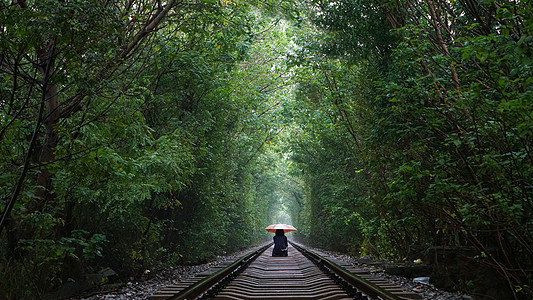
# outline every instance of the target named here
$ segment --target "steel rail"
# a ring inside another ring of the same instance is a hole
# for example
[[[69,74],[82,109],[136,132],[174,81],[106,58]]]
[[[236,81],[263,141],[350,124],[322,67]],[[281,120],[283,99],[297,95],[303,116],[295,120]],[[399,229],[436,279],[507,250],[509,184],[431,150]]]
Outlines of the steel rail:
[[[184,290],[166,299],[178,300],[193,299],[197,299],[202,297],[206,294],[215,294],[214,290],[221,288],[224,284],[228,282],[239,273],[243,270],[254,260],[267,249],[272,245],[272,242],[240,258],[230,265],[197,282]],[[209,292],[213,291],[213,293]]]
[[[401,298],[367,280],[348,271],[342,267],[327,259],[294,243],[290,242],[292,246],[320,267],[322,267],[330,271],[326,273],[333,274],[341,278],[348,284],[352,286],[356,289],[372,298],[387,300],[401,300]],[[359,293],[356,291],[352,291],[350,287],[347,287],[347,293]],[[345,284],[339,284],[342,286],[346,288]]]
[[[280,258],[272,257],[264,252],[273,245],[268,244],[248,253],[227,266],[214,268],[202,273],[211,274],[204,278],[201,274],[196,280],[185,280],[169,286],[153,294],[149,299],[155,300],[184,299],[296,299],[341,299],[384,300],[421,299],[418,294],[404,291],[401,287],[382,282],[382,280],[374,280],[368,276],[369,272],[360,272],[342,265],[343,263],[318,252],[309,250],[291,241],[289,246],[294,248],[294,253],[288,257]]]

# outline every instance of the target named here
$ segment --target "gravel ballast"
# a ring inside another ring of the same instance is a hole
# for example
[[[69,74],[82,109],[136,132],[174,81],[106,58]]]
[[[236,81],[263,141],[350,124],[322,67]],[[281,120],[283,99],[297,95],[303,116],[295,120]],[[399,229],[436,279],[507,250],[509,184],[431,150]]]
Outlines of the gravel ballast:
[[[126,283],[116,287],[110,286],[102,286],[100,291],[75,299],[100,300],[108,300],[145,299],[157,291],[168,285],[177,283],[181,280],[193,277],[197,274],[205,271],[212,267],[229,261],[233,261],[252,250],[248,249],[225,256],[220,256],[214,261],[204,264],[192,266],[183,266],[171,267],[165,270],[153,271],[146,271],[147,275],[143,278],[138,280],[131,280]],[[407,291],[411,291],[419,294],[424,300],[469,300],[474,298],[468,296],[441,290],[430,283],[416,283],[411,279],[395,275],[387,274],[384,270],[380,261],[374,261],[368,258],[359,258],[315,249],[316,252],[320,252],[336,258],[359,268],[367,270],[374,276],[381,279],[385,279],[393,283],[401,286]],[[389,266],[392,262],[382,262]]]

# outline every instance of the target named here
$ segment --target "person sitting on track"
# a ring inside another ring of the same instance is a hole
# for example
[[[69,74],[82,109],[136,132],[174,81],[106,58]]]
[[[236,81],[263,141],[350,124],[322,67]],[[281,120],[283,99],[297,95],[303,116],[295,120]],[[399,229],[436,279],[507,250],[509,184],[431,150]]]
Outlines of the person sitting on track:
[[[284,257],[288,256],[288,245],[287,238],[284,234],[284,230],[282,229],[276,229],[276,234],[273,238],[274,242],[274,247],[272,252],[272,256],[275,257]]]

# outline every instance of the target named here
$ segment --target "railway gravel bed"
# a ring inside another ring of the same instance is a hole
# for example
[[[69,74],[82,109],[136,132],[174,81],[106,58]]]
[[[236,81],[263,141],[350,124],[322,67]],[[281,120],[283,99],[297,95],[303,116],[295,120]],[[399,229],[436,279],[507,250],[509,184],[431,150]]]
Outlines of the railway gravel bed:
[[[150,276],[144,279],[136,280],[131,280],[121,286],[115,287],[108,286],[99,291],[83,297],[79,297],[74,299],[99,300],[112,300],[147,299],[150,295],[166,286],[195,276],[215,266],[223,264],[235,260],[251,250],[249,249],[228,255],[222,256],[211,262],[204,264],[193,266],[181,266],[164,270],[154,271],[150,271]],[[430,284],[424,284],[414,283],[411,279],[399,276],[392,275],[385,273],[381,267],[379,262],[375,262],[332,252],[328,252],[317,249],[312,249],[320,254],[324,254],[363,269],[367,269],[371,274],[377,278],[384,279],[401,286],[407,291],[413,291],[417,293],[427,300],[469,300],[474,299],[472,297],[444,291]]]
[[[386,280],[394,284],[402,286],[407,291],[411,291],[417,293],[426,300],[472,300],[476,299],[468,295],[462,295],[458,293],[455,293],[442,290],[431,284],[423,284],[414,282],[413,280],[405,277],[389,274],[385,272],[385,266],[389,267],[395,263],[388,261],[377,261],[367,258],[360,258],[337,253],[333,252],[325,251],[318,249],[312,249],[323,256],[330,256],[356,267],[362,269],[369,271],[373,276],[373,277]]]
[[[213,267],[227,263],[235,260],[258,247],[248,249],[223,256],[219,256],[214,260],[208,263],[191,266],[179,266],[157,271],[151,270],[145,278],[136,279],[132,278],[126,283],[116,287],[110,286],[103,286],[100,291],[95,291],[82,297],[72,298],[70,299],[99,300],[121,300],[146,299],[155,292],[167,286],[193,277]]]

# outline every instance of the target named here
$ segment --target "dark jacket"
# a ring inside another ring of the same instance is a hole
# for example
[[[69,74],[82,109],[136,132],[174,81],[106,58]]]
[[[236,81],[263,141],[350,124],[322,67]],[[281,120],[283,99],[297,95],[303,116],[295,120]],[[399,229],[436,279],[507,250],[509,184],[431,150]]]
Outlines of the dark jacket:
[[[274,243],[274,247],[272,252],[272,256],[279,257],[288,255],[287,247],[288,247],[287,237],[284,234],[283,230],[281,229],[280,229],[276,231],[276,235],[273,237]],[[281,251],[284,250],[286,251]]]

